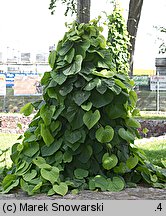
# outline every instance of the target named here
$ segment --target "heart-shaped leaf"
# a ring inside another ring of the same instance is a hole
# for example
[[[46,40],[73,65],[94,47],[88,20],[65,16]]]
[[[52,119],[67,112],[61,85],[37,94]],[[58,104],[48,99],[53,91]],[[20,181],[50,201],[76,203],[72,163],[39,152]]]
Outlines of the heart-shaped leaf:
[[[26,181],[30,181],[34,178],[36,177],[37,173],[37,171],[33,169],[34,170],[32,170],[28,172],[24,175],[23,174],[23,179]]]
[[[91,109],[92,105],[92,104],[93,103],[89,102],[86,104],[82,104],[81,107],[83,110],[88,111]]]
[[[96,188],[100,188],[102,191],[106,191],[108,187],[108,181],[107,180],[104,176],[98,175],[94,177],[95,186]]]
[[[98,122],[100,118],[100,114],[99,110],[97,110],[93,113],[91,109],[90,111],[86,112],[83,117],[83,121],[84,123],[88,128],[89,129],[90,129]]]
[[[31,102],[29,103],[28,103],[21,108],[20,113],[22,113],[26,116],[28,116],[33,112],[34,108]]]
[[[53,167],[51,168],[53,169],[49,170],[42,168],[41,171],[41,176],[45,179],[49,181],[53,184],[58,180],[59,176],[59,169],[57,167]]]
[[[90,92],[84,91],[77,91],[74,95],[73,100],[74,98],[75,103],[79,106],[85,102],[89,97],[90,96]]]
[[[35,165],[41,169],[41,168],[50,169],[51,169],[51,166],[50,165],[46,163],[45,159],[42,157],[38,157],[34,159],[33,162]]]
[[[138,163],[138,157],[136,156],[131,156],[127,159],[126,164],[129,169],[133,169]]]
[[[44,146],[41,147],[41,153],[43,157],[52,155],[57,151],[58,151],[62,144],[63,139],[62,141],[61,137],[59,140],[57,140],[54,142],[49,146],[44,145]]]
[[[88,176],[89,172],[87,170],[78,168],[79,169],[74,170],[74,174],[77,179],[82,179]]]
[[[132,118],[127,118],[125,121],[127,126],[137,128],[141,128],[141,125],[136,119]]]
[[[114,167],[114,172],[118,174],[122,174],[126,173],[127,169],[128,171],[126,164],[123,162],[121,162],[118,166]]]
[[[133,142],[135,138],[134,135],[127,130],[123,129],[125,128],[120,128],[118,131],[119,136],[123,139],[129,142]]]
[[[99,142],[103,143],[110,142],[113,138],[114,134],[114,130],[111,126],[107,125],[104,130],[103,126],[102,128],[101,126],[96,132],[96,138]]]
[[[112,182],[111,179],[108,179],[108,189],[107,187],[108,191],[114,192],[118,192],[124,189],[125,185],[124,180],[122,178],[115,176],[117,177],[113,177]]]
[[[102,164],[104,168],[104,169],[109,170],[113,168],[117,165],[118,161],[118,159],[116,155],[112,154],[111,156],[105,155],[103,156],[102,160]]]
[[[55,71],[51,71],[51,76],[55,82],[59,84],[60,85],[61,85],[66,81],[67,77],[68,76],[66,76],[62,73],[63,72],[59,73]]]
[[[54,66],[57,54],[57,53],[54,49],[52,52],[51,50],[48,60],[49,64],[52,69]]]
[[[49,145],[52,144],[54,140],[54,138],[47,127],[43,124],[41,124],[41,135],[44,141],[47,146],[51,146]]]
[[[85,164],[86,163],[87,163],[92,155],[93,151],[91,146],[90,145],[86,145],[82,150],[80,155],[79,158],[80,161]]]
[[[58,194],[63,196],[66,195],[67,191],[68,193],[68,187],[66,183],[62,182],[58,185],[54,185],[53,188],[53,190]]]
[[[65,151],[64,156],[63,154],[63,159],[64,163],[70,163],[72,160],[73,159],[71,151]]]
[[[90,99],[94,107],[98,108],[103,107],[111,103],[114,97],[114,95],[111,91],[107,91],[102,95],[97,91],[93,91],[91,94],[91,95]]]
[[[25,153],[23,154],[31,158],[32,157],[39,151],[39,144],[36,142],[29,142],[31,143],[25,143],[23,151]],[[25,141],[27,142],[27,140]]]

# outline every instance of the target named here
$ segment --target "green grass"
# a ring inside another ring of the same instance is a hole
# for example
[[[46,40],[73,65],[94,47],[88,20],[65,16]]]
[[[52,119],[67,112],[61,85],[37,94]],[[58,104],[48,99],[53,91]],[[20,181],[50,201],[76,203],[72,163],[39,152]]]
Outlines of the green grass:
[[[16,139],[20,136],[17,134],[10,134],[0,133],[0,150],[4,150],[10,147],[11,148],[13,144],[18,140]],[[5,153],[0,157],[0,161],[4,159],[5,156],[5,161],[1,163],[0,162],[0,166],[4,166],[5,165],[10,166],[11,162],[10,157],[10,151],[9,151]]]
[[[150,111],[140,111],[140,116],[137,117],[137,119],[150,120],[166,120],[166,112],[162,112]]]
[[[164,139],[155,138],[151,139],[147,139],[137,140],[135,142],[136,146],[137,146],[142,150],[143,150],[149,160],[154,164],[159,166],[164,167],[163,163],[166,164],[166,138]]]

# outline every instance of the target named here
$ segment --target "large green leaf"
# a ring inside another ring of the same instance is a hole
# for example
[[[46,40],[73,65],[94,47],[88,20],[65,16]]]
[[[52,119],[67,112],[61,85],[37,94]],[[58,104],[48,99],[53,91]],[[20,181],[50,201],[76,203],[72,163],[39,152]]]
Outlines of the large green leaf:
[[[22,190],[28,193],[28,195],[33,195],[34,194],[32,190],[33,190],[34,186],[34,185],[28,183],[30,182],[27,182],[22,179],[20,179],[20,185]]]
[[[63,196],[66,195],[67,191],[68,193],[68,187],[66,183],[64,182],[62,182],[58,185],[59,184],[53,185],[53,190],[58,194]]]
[[[74,96],[73,97],[73,98],[75,102],[78,106],[82,105],[86,100],[87,102],[88,97],[89,99],[90,93],[91,92],[84,91],[80,91],[82,90],[75,92]]]
[[[59,93],[63,96],[65,96],[70,93],[73,89],[73,83],[69,83],[67,84],[62,86],[60,90],[59,89]]]
[[[11,190],[19,185],[19,179],[16,180],[12,182],[10,182],[10,184],[5,190],[4,189],[2,193],[6,193],[4,194],[9,193],[10,190],[11,192]]]
[[[30,168],[31,166],[32,165],[27,162],[25,161],[21,163],[16,169],[16,171],[15,171],[18,176],[20,175],[20,176],[24,175]]]
[[[60,85],[61,85],[66,81],[67,77],[68,76],[66,76],[61,72],[59,73],[55,71],[51,71],[51,76],[55,82],[56,82]]]
[[[63,103],[59,105],[59,108],[58,106],[52,118],[55,120],[56,120],[65,108],[64,104]]]
[[[118,133],[120,137],[128,142],[133,142],[135,138],[133,134],[127,130],[123,129],[125,128],[120,128],[118,131]]]
[[[127,169],[128,171],[126,164],[123,162],[121,162],[118,166],[114,167],[114,172],[118,174],[122,174],[126,173]]]
[[[44,122],[46,126],[50,125],[51,124],[51,120],[55,111],[55,106],[53,105],[49,106],[47,105],[43,105],[40,110],[40,115]]]
[[[99,78],[96,78],[92,80],[84,87],[85,92],[86,91],[90,91],[94,89],[101,81]]]
[[[139,161],[137,156],[131,156],[127,159],[126,164],[129,169],[133,169],[138,163],[138,161]]]
[[[100,83],[99,81],[96,87],[96,89],[100,94],[104,94],[105,93],[107,89],[107,85],[102,81],[104,80],[100,80]]]
[[[39,144],[36,142],[32,142],[30,143],[26,143],[25,142],[23,151],[24,155],[25,155],[29,157],[33,157],[39,150]]]
[[[52,167],[51,171],[50,169],[48,170],[44,168],[41,169],[41,176],[45,179],[49,181],[53,184],[56,182],[57,182],[57,181],[59,177],[59,169],[56,167]]]
[[[118,192],[124,189],[125,185],[124,180],[121,178],[117,176],[116,176],[111,180],[112,179],[108,179],[108,189],[107,187],[108,191],[114,192]]]
[[[129,97],[130,103],[132,107],[135,107],[137,100],[137,93],[136,92],[132,90],[132,91],[129,92],[130,97],[129,95]]]
[[[78,73],[81,69],[81,67],[83,59],[81,55],[77,55],[75,58],[75,60],[73,60],[73,63],[67,67],[67,68],[63,70],[63,72],[66,76],[71,75]]]
[[[91,95],[90,99],[94,107],[99,108],[105,106],[110,103],[111,103],[111,100],[112,102],[114,96],[112,92],[108,91],[107,91],[103,94],[102,95],[96,91],[93,91]]]
[[[65,152],[63,156],[63,159],[64,163],[70,163],[71,162],[73,158],[72,153],[70,150],[69,150],[65,151]]]
[[[5,191],[9,186],[12,187],[11,189],[14,187],[10,185],[14,185],[12,184],[15,183],[17,179],[16,176],[17,175],[11,174],[7,174],[9,175],[5,176],[2,182],[2,186]],[[16,187],[18,185],[17,183]]]
[[[90,111],[86,112],[83,117],[83,121],[84,123],[88,128],[89,129],[90,129],[98,122],[100,118],[100,114],[99,110],[97,110],[93,113],[91,109]]]
[[[60,121],[56,120],[58,121],[52,121],[50,125],[51,132],[57,131],[56,130],[61,128],[61,124],[62,125]]]
[[[100,188],[102,191],[106,191],[108,187],[108,181],[107,180],[104,176],[98,175],[94,177],[95,186],[96,188]]]
[[[132,118],[127,118],[126,120],[125,118],[126,125],[130,127],[139,128],[141,128],[141,125],[136,119]]]
[[[73,42],[69,41],[67,41],[64,43],[63,44],[61,47],[57,47],[59,48],[58,53],[62,56],[66,55],[68,51],[72,48],[73,44]]]
[[[32,191],[34,193],[38,191],[39,193],[39,189],[42,187],[43,183],[41,180],[37,185],[36,184]]]
[[[53,98],[57,100],[58,98],[57,92],[55,88],[53,87],[51,88],[47,88],[47,93],[50,98]]]
[[[86,164],[89,160],[91,157],[93,153],[92,147],[89,145],[88,145],[83,148],[79,157],[79,159],[82,163]]]
[[[90,42],[87,38],[87,40],[81,41],[77,44],[76,44],[75,48],[76,52],[74,52],[78,55],[80,55],[84,58],[85,58],[87,49],[90,47]]]
[[[41,155],[44,157],[52,155],[59,150],[62,144],[63,140],[61,137],[59,140],[55,140],[50,146],[45,146],[41,147]]]
[[[38,156],[40,157],[36,157],[33,161],[33,162],[38,168],[43,169],[41,168],[47,169],[51,169],[51,166],[45,162],[47,161],[42,157]]]
[[[116,119],[120,117],[124,117],[128,114],[127,113],[123,105],[122,104],[118,104],[112,103],[110,104],[106,107],[106,111],[110,119]]]
[[[34,108],[31,102],[28,103],[21,108],[20,113],[24,114],[25,116],[29,116],[31,113],[32,115],[32,113],[34,109]]]
[[[74,130],[78,129],[83,126],[84,122],[83,121],[84,111],[81,109],[77,109],[77,112],[75,109],[75,114],[73,120],[71,122],[72,129]]]
[[[86,111],[88,111],[92,108],[92,104],[93,103],[89,102],[85,104],[83,104],[82,103],[81,108]]]
[[[74,170],[74,174],[77,179],[82,179],[88,176],[89,172],[87,170],[78,168]]]
[[[68,129],[65,133],[65,139],[69,142],[73,144],[74,143],[75,143],[81,139],[82,135],[80,131],[78,130],[72,131],[68,131]]]
[[[65,60],[70,64],[72,61],[74,57],[75,53],[75,49],[73,47],[66,55],[64,59]]]
[[[127,88],[125,84],[120,80],[118,79],[113,80],[115,81],[115,82],[120,88],[125,89]]]
[[[116,155],[114,154],[113,153],[110,157],[108,153],[106,153],[103,155],[102,162],[102,166],[105,168],[103,169],[110,170],[116,166],[118,162],[118,159]]]
[[[96,71],[93,71],[92,73],[97,76],[107,78],[112,78],[114,75],[114,73],[109,70],[105,69],[101,70],[100,72]],[[104,66],[105,68],[105,65]],[[100,67],[101,67],[101,66],[100,65]]]
[[[52,52],[51,50],[48,60],[49,64],[51,68],[54,68],[55,61],[57,56],[57,53],[54,49]]]
[[[54,142],[54,138],[47,127],[43,124],[41,124],[41,135],[44,141],[47,146],[51,146],[49,145],[52,144]]]
[[[23,179],[26,181],[30,181],[34,178],[36,177],[37,173],[37,171],[33,169],[27,172],[27,173],[23,175]]]
[[[114,134],[114,130],[111,126],[107,125],[107,127],[106,125],[104,129],[101,125],[101,127],[97,129],[96,134],[96,138],[99,142],[103,143],[110,142],[113,138]]]

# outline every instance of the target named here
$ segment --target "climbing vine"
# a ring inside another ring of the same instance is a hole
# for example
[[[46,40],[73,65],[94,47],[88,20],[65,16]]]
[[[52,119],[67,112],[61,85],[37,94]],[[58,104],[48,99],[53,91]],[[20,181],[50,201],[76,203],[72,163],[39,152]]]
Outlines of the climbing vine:
[[[119,7],[116,7],[111,15],[108,15],[108,34],[107,43],[111,52],[116,65],[116,69],[118,72],[119,73],[123,73],[128,74],[129,70],[129,57],[130,57],[128,49],[130,45],[128,31],[127,33],[127,28],[125,24],[125,20],[123,19],[121,11]]]
[[[64,37],[58,44],[56,50],[51,52],[49,58],[49,63],[51,67],[51,71],[45,73],[41,81],[43,88],[43,100],[28,104],[23,107],[21,112],[27,115],[31,114],[35,108],[36,113],[27,130],[24,134],[23,141],[16,143],[12,148],[11,158],[13,162],[12,172],[5,177],[2,182],[3,192],[7,193],[15,187],[19,187],[30,195],[37,193],[47,193],[48,195],[59,194],[63,196],[69,191],[74,190],[74,191],[86,189],[94,190],[98,189],[102,191],[119,191],[129,186],[133,186],[141,181],[145,181],[151,185],[158,187],[165,187],[165,169],[159,169],[148,162],[144,154],[134,146],[134,141],[139,135],[137,129],[141,125],[133,118],[137,112],[136,106],[137,96],[134,90],[134,82],[130,79],[125,71],[127,67],[127,58],[128,54],[116,57],[116,53],[125,52],[125,46],[121,49],[122,42],[126,36],[122,37],[118,45],[114,42],[110,41],[111,35],[111,30],[109,33],[109,45],[102,34],[102,29],[95,20],[87,24],[79,24],[76,22],[69,26],[69,30],[65,33]],[[113,40],[118,41],[119,34]],[[118,15],[114,16],[116,20]]]

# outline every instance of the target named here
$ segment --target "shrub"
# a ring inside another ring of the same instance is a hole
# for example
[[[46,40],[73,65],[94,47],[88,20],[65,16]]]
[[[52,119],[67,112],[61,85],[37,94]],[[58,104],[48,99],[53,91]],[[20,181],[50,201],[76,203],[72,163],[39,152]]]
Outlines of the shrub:
[[[49,195],[57,194],[64,195],[70,190],[74,189],[88,189],[92,190],[99,189],[102,191],[119,191],[128,185],[134,184],[145,178],[147,183],[163,186],[162,181],[164,177],[164,172],[160,172],[159,176],[155,175],[157,169],[147,165],[145,156],[136,148],[133,147],[135,137],[138,137],[137,129],[141,126],[134,118],[135,113],[137,113],[136,107],[137,95],[133,89],[134,83],[115,61],[114,56],[101,33],[102,28],[98,26],[96,20],[88,24],[79,24],[74,22],[70,29],[58,44],[57,49],[50,54],[49,61],[52,70],[45,73],[41,81],[43,88],[43,100],[27,104],[21,111],[28,116],[32,111],[34,107],[37,112],[24,135],[24,139],[22,144],[16,143],[12,148],[13,172],[5,177],[2,184],[5,192],[7,192],[13,188],[19,186],[30,195],[45,192]]]

